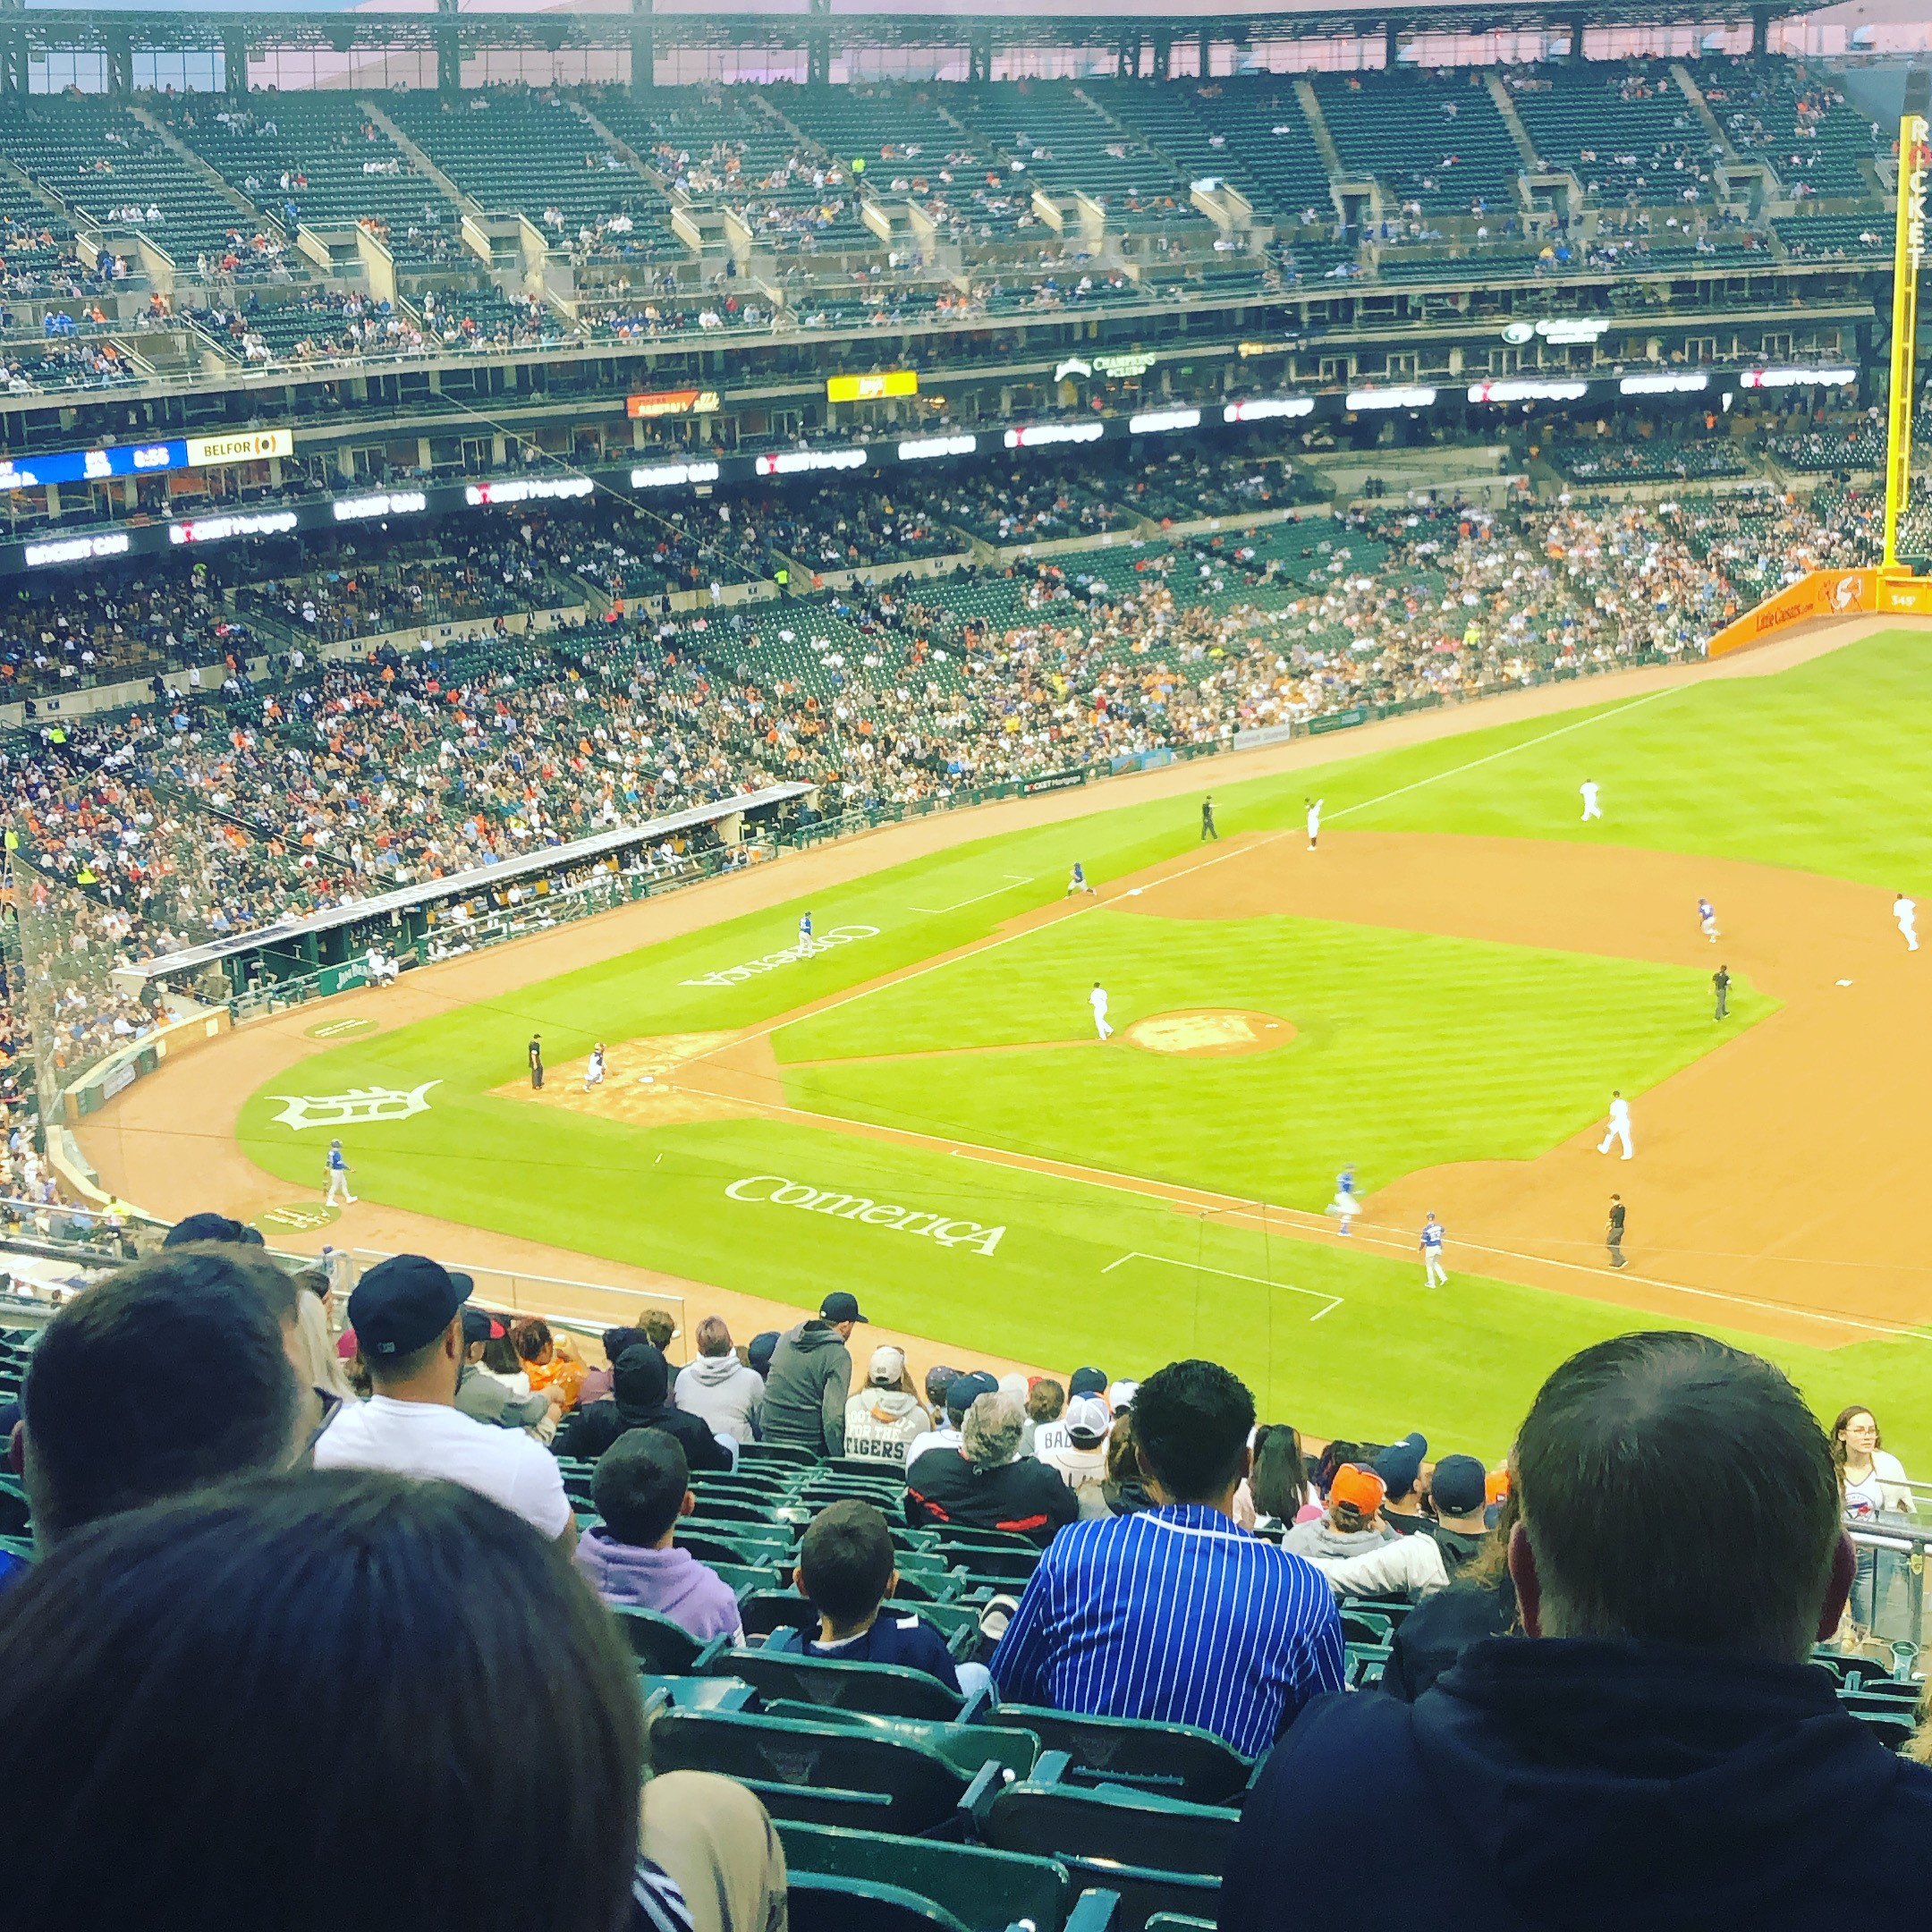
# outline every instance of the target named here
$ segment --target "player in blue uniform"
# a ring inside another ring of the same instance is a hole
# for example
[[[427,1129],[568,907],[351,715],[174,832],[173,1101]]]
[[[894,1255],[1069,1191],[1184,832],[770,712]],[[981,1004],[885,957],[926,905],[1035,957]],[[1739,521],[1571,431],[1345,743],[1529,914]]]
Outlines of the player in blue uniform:
[[[1419,1242],[1426,1270],[1426,1287],[1446,1286],[1447,1278],[1443,1261],[1445,1231],[1433,1211],[1428,1211]]]
[[[1328,1211],[1339,1218],[1339,1235],[1346,1238],[1351,1234],[1352,1219],[1360,1210],[1360,1204],[1355,1197],[1355,1174],[1352,1163],[1345,1164],[1337,1177],[1335,1199],[1331,1202]]]
[[[1088,882],[1081,861],[1074,861],[1064,896],[1072,896],[1080,893],[1096,894],[1096,889]]]
[[[809,953],[813,948],[813,924],[811,912],[808,910],[801,919],[799,928],[799,950],[802,953]]]
[[[1714,905],[1707,898],[1700,896],[1698,901],[1698,911],[1701,931],[1710,943],[1715,944],[1718,936]]]

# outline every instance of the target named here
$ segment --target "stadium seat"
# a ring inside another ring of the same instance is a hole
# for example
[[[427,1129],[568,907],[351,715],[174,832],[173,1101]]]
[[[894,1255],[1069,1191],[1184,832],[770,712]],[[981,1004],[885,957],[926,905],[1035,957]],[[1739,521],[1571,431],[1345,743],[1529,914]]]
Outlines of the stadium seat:
[[[893,1885],[860,1877],[787,1873],[787,1923],[798,1932],[970,1932],[966,1924],[921,1894]]]
[[[1067,1781],[1080,1784],[1105,1782],[1166,1793],[1199,1804],[1236,1804],[1253,1774],[1253,1764],[1212,1733],[1190,1726],[1134,1719],[1082,1716],[1029,1706],[1003,1704],[983,1721],[1033,1733],[1046,1750],[1067,1754]]]
[[[947,1721],[960,1717],[962,1699],[929,1674],[900,1666],[812,1657],[781,1643],[783,1634],[764,1646],[720,1652],[711,1659],[709,1668],[717,1674],[734,1676],[751,1683],[765,1700],[781,1699],[858,1709],[884,1715]]]
[[[989,1932],[1027,1921],[1039,1932],[1060,1932],[1075,1909],[1075,1893],[1065,1868],[1052,1860],[928,1840],[909,1841],[859,1831],[784,1820],[777,1826],[790,1873],[869,1879],[889,1872],[894,1883],[932,1902],[975,1932]]]
[[[1196,1804],[1122,1785],[1077,1786],[1066,1783],[1063,1754],[1050,1752],[1037,1765],[1033,1777],[991,1792],[975,1813],[982,1838],[1002,1849],[1058,1856],[1070,1854],[1182,1873],[1218,1875],[1241,1817],[1237,1809]]]
[[[852,1825],[909,1835],[928,1832],[953,1819],[997,1779],[997,1768],[990,1765],[975,1779],[967,1778],[936,1753],[911,1743],[867,1736],[836,1724],[810,1724],[748,1715],[673,1711],[659,1716],[650,1729],[651,1760],[656,1768],[710,1770],[740,1779],[756,1792],[774,1817],[834,1825]]]
[[[1017,1778],[1030,1776],[1041,1754],[1038,1740],[1031,1733],[986,1723],[984,1711],[970,1719],[938,1721],[896,1716],[860,1710],[779,1699],[762,1702],[761,1715],[802,1722],[833,1724],[866,1734],[915,1743],[937,1752],[966,1776],[975,1776],[987,1763],[996,1763]]]
[[[809,1470],[822,1465],[825,1459],[816,1452],[798,1445],[764,1442],[740,1444],[740,1466],[774,1465],[798,1470]]]
[[[704,1662],[720,1645],[702,1643],[676,1623],[647,1609],[614,1606],[614,1612],[639,1665],[651,1673],[666,1675],[701,1674]]]
[[[646,1672],[639,1674],[639,1686],[648,1713],[668,1707],[707,1710],[742,1710],[751,1704],[756,1697],[751,1686],[739,1680],[716,1676],[659,1675]]]

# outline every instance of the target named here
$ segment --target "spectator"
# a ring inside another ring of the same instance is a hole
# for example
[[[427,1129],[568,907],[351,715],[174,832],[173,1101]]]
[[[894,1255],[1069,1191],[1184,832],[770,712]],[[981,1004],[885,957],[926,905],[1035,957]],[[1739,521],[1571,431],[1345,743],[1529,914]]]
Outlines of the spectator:
[[[676,1322],[668,1310],[653,1307],[643,1311],[639,1323],[644,1340],[668,1356],[668,1350],[677,1333]]]
[[[1382,1689],[1411,1703],[1453,1666],[1466,1648],[1488,1638],[1520,1634],[1517,1597],[1507,1563],[1508,1544],[1517,1517],[1513,1499],[1504,1498],[1496,1526],[1487,1533],[1482,1550],[1453,1576],[1449,1588],[1426,1597],[1395,1627],[1381,1681]]]
[[[924,1382],[925,1405],[936,1419],[944,1417],[947,1390],[962,1371],[948,1365],[936,1365],[928,1370]]]
[[[1881,1433],[1871,1411],[1860,1404],[1843,1409],[1833,1427],[1831,1440],[1846,1522],[1868,1530],[1875,1527],[1879,1513],[1909,1513],[1912,1507],[1911,1487],[1897,1456],[1883,1449]],[[1854,1546],[1858,1563],[1849,1605],[1849,1621],[1858,1631],[1871,1631],[1889,1606],[1902,1577],[1903,1559],[1899,1552],[1863,1543]]]
[[[1418,1432],[1412,1432],[1377,1453],[1372,1464],[1373,1472],[1384,1482],[1385,1491],[1381,1512],[1383,1525],[1392,1536],[1424,1533],[1428,1529],[1419,1483],[1428,1452],[1427,1439]]]
[[[890,1665],[925,1672],[956,1691],[962,1689],[959,1668],[935,1627],[915,1614],[881,1616],[882,1606],[898,1586],[893,1546],[886,1519],[875,1504],[847,1497],[826,1507],[813,1519],[800,1544],[797,1588],[819,1614],[819,1634],[804,1644],[807,1654],[840,1661]]]
[[[1131,1412],[1123,1411],[1113,1415],[1106,1452],[1106,1476],[1102,1487],[1102,1496],[1110,1513],[1115,1516],[1131,1515],[1153,1506],[1153,1497],[1145,1484],[1141,1464],[1135,1444]]]
[[[962,1448],[930,1450],[908,1475],[905,1510],[908,1523],[916,1528],[936,1521],[1026,1536],[1043,1546],[1079,1514],[1079,1504],[1070,1486],[1054,1470],[1036,1460],[1018,1456],[1024,1411],[1013,1395],[997,1390],[977,1397],[963,1419]]]
[[[583,1408],[566,1419],[555,1436],[555,1446],[558,1457],[596,1461],[628,1429],[656,1428],[674,1436],[683,1449],[689,1470],[726,1472],[734,1466],[733,1453],[701,1419],[674,1406],[666,1400],[669,1371],[662,1353],[651,1344],[640,1343],[626,1349],[616,1363],[614,1400]]]
[[[1254,1410],[1250,1393],[1223,1367],[1189,1360],[1165,1366],[1139,1387],[1131,1431],[1151,1505],[1129,1516],[1072,1524],[1045,1550],[991,1664],[1002,1699],[1090,1715],[1125,1716],[1206,1728],[1246,1753],[1259,1752],[1312,1696],[1342,1687],[1343,1642],[1333,1597],[1313,1568],[1233,1523],[1233,1492],[1247,1472]]]
[[[1037,1458],[1041,1466],[1054,1472],[1073,1495],[1080,1519],[1096,1520],[1111,1514],[1105,1496],[1108,1442],[1114,1422],[1104,1398],[1096,1394],[1075,1397],[1064,1411],[1067,1441],[1064,1447],[1045,1451]]]
[[[15,1817],[41,1855],[9,1873],[6,1920],[22,1932],[106,1932],[156,1919],[158,1900],[176,1901],[205,1932],[333,1932],[343,1924],[344,1859],[364,1874],[352,1917],[368,1932],[508,1932],[529,1924],[531,1897],[545,1894],[544,1923],[560,1932],[611,1932],[624,1922],[637,1868],[642,1741],[634,1668],[606,1615],[521,1523],[465,1488],[362,1474],[308,1472],[184,1496],[74,1536],[18,1587],[0,1636],[0,1754]],[[543,1682],[512,1726],[478,1684]],[[644,1870],[648,1896],[682,1912],[683,1897],[660,1872]],[[223,1722],[208,1724],[209,1686],[223,1685]]]
[[[614,1364],[625,1349],[636,1343],[648,1339],[640,1327],[614,1326],[604,1331],[600,1340],[606,1360],[604,1364],[589,1366],[580,1382],[578,1400],[580,1407],[594,1402],[610,1399],[613,1392]]]
[[[675,1438],[659,1428],[637,1428],[623,1433],[597,1461],[591,1496],[601,1521],[580,1538],[575,1555],[577,1564],[605,1602],[649,1610],[678,1623],[701,1642],[725,1636],[741,1641],[741,1623],[735,1594],[714,1571],[673,1543],[675,1523],[695,1509],[683,1449]]]
[[[754,1335],[746,1349],[746,1365],[763,1380],[768,1380],[769,1365],[780,1337],[777,1331],[765,1331]]]
[[[508,1332],[503,1320],[485,1310],[466,1306],[462,1310],[464,1357],[455,1398],[457,1411],[475,1420],[503,1428],[540,1428],[547,1423],[555,1428],[560,1397],[554,1389],[547,1394],[517,1394],[482,1366],[490,1343],[504,1341]]]
[[[678,1373],[673,1391],[676,1408],[700,1419],[716,1435],[728,1436],[741,1444],[754,1440],[765,1391],[764,1378],[739,1360],[725,1321],[715,1315],[700,1319],[695,1333],[698,1357]]]
[[[984,1394],[997,1393],[997,1379],[984,1371],[970,1371],[956,1375],[946,1385],[942,1413],[936,1426],[916,1436],[907,1446],[906,1467],[909,1472],[920,1458],[930,1450],[961,1447],[963,1419],[976,1399]]]
[[[1039,1377],[1031,1384],[1024,1398],[1025,1416],[1021,1451],[1023,1457],[1038,1454],[1038,1432],[1041,1427],[1056,1421],[1063,1413],[1067,1398],[1063,1385],[1050,1377]]]
[[[895,1470],[903,1470],[905,1453],[911,1442],[927,1431],[927,1414],[907,1371],[904,1353],[895,1346],[883,1345],[875,1351],[869,1361],[867,1387],[852,1395],[845,1405],[844,1454],[874,1462]]]
[[[537,1317],[515,1324],[510,1336],[535,1392],[556,1389],[561,1408],[565,1413],[576,1407],[586,1369],[570,1336],[558,1344],[547,1323]]]
[[[1250,1482],[1250,1503],[1258,1521],[1280,1523],[1284,1530],[1298,1522],[1304,1509],[1319,1506],[1308,1479],[1307,1462],[1299,1432],[1290,1425],[1269,1425],[1258,1429],[1254,1447],[1254,1469]]]
[[[1452,1580],[1484,1551],[1490,1540],[1487,1521],[1487,1471],[1480,1460],[1462,1453],[1445,1457],[1436,1467],[1430,1482],[1431,1534]]]
[[[1335,1472],[1326,1516],[1292,1530],[1284,1537],[1284,1547],[1306,1557],[1323,1572],[1338,1595],[1405,1594],[1413,1598],[1447,1585],[1447,1574],[1440,1552],[1428,1535],[1397,1537],[1385,1523],[1380,1513],[1385,1494],[1382,1479],[1373,1471],[1345,1463]]]
[[[576,1541],[576,1524],[554,1458],[523,1431],[487,1426],[457,1411],[454,1400],[466,1349],[462,1312],[466,1285],[427,1257],[402,1253],[368,1268],[351,1297],[350,1316],[373,1390],[369,1401],[341,1409],[317,1443],[314,1459],[318,1469],[364,1469],[419,1478],[441,1478],[471,1487],[528,1521],[538,1532],[570,1550]]]
[[[286,1468],[302,1443],[301,1390],[269,1294],[286,1278],[265,1258],[238,1247],[208,1245],[177,1250],[116,1269],[55,1313],[30,1356],[21,1396],[23,1475],[37,1542],[47,1546],[91,1522],[242,1474]]]
[[[1034,1432],[1031,1453],[1044,1458],[1049,1451],[1065,1448],[1069,1437],[1063,1407],[1057,1416],[1037,1426]],[[1096,1368],[1083,1367],[1073,1372],[1067,1385],[1066,1400],[1070,1402],[1084,1396],[1105,1396],[1110,1381],[1105,1372]]]
[[[206,1210],[185,1217],[171,1228],[162,1242],[165,1248],[212,1242],[266,1248],[265,1238],[259,1231],[233,1218]]]
[[[1917,1916],[1924,1885],[1912,1849],[1932,1842],[1932,1771],[1895,1755],[1837,1699],[1834,1680],[1809,1665],[1814,1643],[1836,1630],[1854,1570],[1826,1436],[1782,1371],[1698,1334],[1627,1335],[1587,1349],[1555,1369],[1538,1394],[1517,1439],[1513,1494],[1520,1512],[1508,1554],[1528,1640],[1479,1642],[1414,1705],[1380,1697],[1328,1698],[1303,1714],[1250,1791],[1225,1869],[1219,1921],[1228,1932],[1344,1922],[1365,1932],[1426,1925],[1448,1932],[1535,1923],[1689,1932],[1715,1925],[1796,1929],[1842,1917],[1846,1892],[1843,1821],[1855,1815],[1864,1841],[1907,1854],[1860,1866],[1857,1910],[1877,1923]],[[1371,1889],[1339,1861],[1304,1861],[1292,1888],[1281,1884],[1281,1846],[1314,1805],[1343,1787],[1368,1791],[1403,1824],[1404,1858],[1384,1863]]]
[[[843,1453],[845,1407],[850,1391],[852,1361],[845,1345],[854,1326],[864,1320],[855,1297],[845,1292],[835,1292],[825,1296],[819,1315],[784,1333],[775,1347],[767,1377],[763,1424],[766,1439],[834,1456]]]

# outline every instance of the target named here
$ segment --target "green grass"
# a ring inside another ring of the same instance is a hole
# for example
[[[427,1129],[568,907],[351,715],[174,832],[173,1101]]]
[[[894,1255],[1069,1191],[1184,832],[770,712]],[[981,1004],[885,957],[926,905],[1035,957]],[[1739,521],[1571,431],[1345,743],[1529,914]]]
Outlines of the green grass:
[[[639,1129],[492,1096],[521,1073],[529,1030],[541,1028],[553,1062],[640,1034],[750,1026],[993,933],[1015,913],[1057,900],[1073,857],[1103,881],[1174,856],[1196,843],[1192,800],[1143,802],[891,869],[813,900],[818,930],[869,924],[877,934],[727,986],[689,982],[792,944],[801,904],[751,916],[318,1056],[246,1104],[242,1137],[265,1169],[318,1189],[326,1132],[291,1133],[268,1095],[439,1080],[426,1114],[344,1132],[360,1192],[379,1200],[806,1305],[842,1285],[894,1326],[1064,1367],[1087,1359],[1130,1374],[1196,1349],[1241,1367],[1268,1413],[1320,1432],[1382,1436],[1420,1426],[1438,1445],[1500,1452],[1541,1375],[1575,1346],[1633,1326],[1628,1309],[1468,1276],[1425,1300],[1418,1267],[1201,1218],[1158,1200],[791,1121],[735,1121]],[[1596,1116],[1606,1038],[1642,1063],[1645,1085],[1690,1060],[1707,1042],[1699,975],[1675,969],[1295,919],[1191,923],[1097,911],[784,1029],[775,1041],[795,1105],[1316,1208],[1346,1154],[1372,1185],[1443,1159],[1530,1157]],[[1801,867],[1924,895],[1932,889],[1932,685],[1922,640],[1896,632],[1784,674],[1674,691],[1242,785],[1213,784],[1224,831],[1292,825],[1314,789],[1338,826],[1605,841]],[[1089,1029],[1083,990],[1097,976],[1114,994],[1115,1024],[1168,1006],[1233,1004],[1283,1014],[1300,1030],[1290,1048],[1254,1059],[1187,1061],[1078,1046],[823,1068],[798,1061],[977,1044],[1081,1040]],[[1868,1401],[1911,1464],[1932,1453],[1932,1355],[1922,1342],[1874,1341],[1832,1352],[1755,1342],[1793,1370],[1820,1410]],[[727,1185],[764,1173],[1004,1231],[994,1253],[724,1194]],[[1587,775],[1602,784],[1606,820],[1580,826],[1576,785]],[[1741,1018],[1768,1004],[1738,988]]]

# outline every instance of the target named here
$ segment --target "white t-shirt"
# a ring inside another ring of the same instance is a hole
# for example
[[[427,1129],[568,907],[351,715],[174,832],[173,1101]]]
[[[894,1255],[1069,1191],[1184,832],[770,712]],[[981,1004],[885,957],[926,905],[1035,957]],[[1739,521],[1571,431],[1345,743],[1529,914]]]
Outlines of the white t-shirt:
[[[375,1470],[411,1478],[450,1479],[487,1496],[530,1522],[547,1538],[556,1539],[569,1525],[572,1514],[555,1458],[524,1431],[490,1427],[445,1405],[400,1401],[377,1394],[365,1403],[345,1403],[317,1442],[313,1460],[317,1468]]]
[[[921,1454],[933,1448],[959,1448],[962,1445],[962,1434],[949,1426],[928,1430],[917,1436],[908,1445],[905,1466],[908,1471]]]

